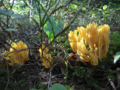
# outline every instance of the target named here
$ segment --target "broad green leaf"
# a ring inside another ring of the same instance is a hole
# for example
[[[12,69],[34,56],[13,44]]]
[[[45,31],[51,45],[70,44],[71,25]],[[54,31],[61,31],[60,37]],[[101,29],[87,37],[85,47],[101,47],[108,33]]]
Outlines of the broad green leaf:
[[[5,15],[9,15],[10,16],[13,12],[14,11],[10,10],[1,9],[0,12],[0,14]]]
[[[23,18],[23,16],[19,14],[12,14],[11,16],[18,18]]]
[[[117,52],[114,58],[114,62],[115,64],[120,57],[120,52]]]
[[[11,28],[7,29],[5,30],[7,31],[17,31],[17,29]]]
[[[63,22],[59,22],[55,21],[55,20],[51,15],[50,19],[53,26],[54,31],[53,33],[52,27],[49,21],[48,20],[44,26],[44,32],[46,32],[46,34],[47,34],[50,41],[53,40],[54,36],[54,32],[56,36],[63,28],[65,24],[65,22],[61,21]]]
[[[50,89],[53,90],[67,90],[65,86],[61,85],[62,84],[55,83],[55,85],[54,83]]]
[[[50,18],[50,16],[47,14],[47,10],[43,6],[42,4],[39,4],[39,2],[38,3],[39,5],[41,6],[41,8],[44,12],[46,14],[47,18],[45,17],[46,18],[46,21],[42,23],[44,23],[44,25],[46,24],[47,20],[50,23],[50,25],[52,27],[52,33],[54,36],[53,37],[55,37],[55,31],[53,26],[52,21],[54,21],[54,20],[52,20],[52,18]],[[41,21],[41,15],[39,14],[39,20]],[[49,36],[49,38],[51,42],[51,36]],[[42,37],[41,40],[42,40]],[[43,27],[44,28],[44,26]],[[39,12],[40,13],[40,12]],[[54,19],[54,18],[53,18]],[[42,35],[42,34],[41,34]],[[53,40],[53,39],[52,39]]]
[[[106,10],[107,9],[107,5],[104,5],[103,8],[103,10]]]

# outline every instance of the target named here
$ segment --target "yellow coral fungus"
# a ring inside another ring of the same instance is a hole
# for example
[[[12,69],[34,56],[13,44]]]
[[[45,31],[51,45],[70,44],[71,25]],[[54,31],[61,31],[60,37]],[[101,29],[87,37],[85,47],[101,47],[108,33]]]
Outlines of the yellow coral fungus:
[[[17,51],[13,53],[7,54],[9,55],[4,56],[6,59],[7,60],[11,61],[7,63],[10,65],[12,65],[16,64],[21,65],[25,63],[25,62],[29,60],[29,50],[26,50],[18,52]],[[25,45],[22,41],[18,41],[20,42],[14,43],[12,44],[9,52],[11,52],[15,50],[24,49],[28,48],[26,44]],[[1,54],[4,54],[9,51],[5,51],[5,52]]]
[[[78,43],[83,37],[86,39],[86,28],[82,27],[78,27],[77,29],[78,33],[78,39],[77,37],[78,41],[77,39]],[[87,43],[86,41],[85,43]]]
[[[72,50],[75,52],[77,51],[77,32],[76,29],[73,33],[71,30],[68,36],[69,38],[67,39],[69,39]]]
[[[41,60],[42,58],[42,65],[46,67],[44,68],[48,68],[53,64],[51,54],[48,54],[49,50],[50,49],[46,48],[45,47],[42,43],[42,49],[41,48],[39,49]],[[43,48],[44,50],[42,50]],[[45,48],[46,49],[44,49],[44,48]]]
[[[109,42],[109,37],[110,27],[107,25],[103,25],[105,26],[99,26],[98,31],[98,45],[99,53],[98,51],[99,59],[104,58],[105,58],[108,50],[110,41]]]
[[[86,28],[87,32],[86,30],[86,34],[87,38],[86,37],[87,45],[88,43],[91,48],[95,48],[95,47],[97,40],[97,33],[98,33],[97,29],[97,25],[94,23],[91,24],[91,22]]]
[[[77,30],[73,31],[70,31],[69,35],[68,33],[68,39],[70,43],[71,47],[72,48],[74,52],[79,54],[82,61],[83,60],[84,62],[88,62],[92,64],[90,65],[94,65],[93,66],[98,64],[98,59],[105,58],[108,50],[110,41],[109,40],[109,36],[110,28],[109,26],[105,24],[106,25],[102,25],[98,27],[97,24],[93,23],[90,23],[86,28],[82,27],[78,27]],[[77,35],[76,33],[77,31]]]

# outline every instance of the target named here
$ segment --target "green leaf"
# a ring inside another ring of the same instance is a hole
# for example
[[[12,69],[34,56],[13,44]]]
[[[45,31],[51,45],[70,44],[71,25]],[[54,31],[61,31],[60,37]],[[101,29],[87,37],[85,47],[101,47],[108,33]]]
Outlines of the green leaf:
[[[98,9],[98,11],[102,11],[102,9]]]
[[[50,89],[53,90],[67,90],[65,86],[61,85],[62,84],[55,83],[55,85],[54,83]]]
[[[107,9],[107,5],[104,5],[103,8],[103,10],[106,10]]]
[[[16,31],[18,30],[13,28],[10,28],[6,29],[6,31]]]
[[[110,14],[106,14],[103,16],[108,17],[110,16]]]
[[[84,7],[81,8],[83,9],[81,10],[86,11],[86,8]]]
[[[114,58],[114,62],[115,64],[120,57],[120,52],[117,52]]]
[[[55,19],[51,16],[50,15],[50,19],[53,26],[54,31],[53,32],[52,27],[49,21],[48,20],[44,26],[44,32],[46,32],[46,34],[47,34],[50,41],[52,41],[54,37],[54,32],[56,36],[63,28],[65,24],[66,23],[62,21],[60,22],[55,21]]]
[[[13,12],[14,11],[10,10],[1,9],[0,12],[0,14],[5,15],[9,15],[10,16]]]
[[[18,18],[23,18],[23,16],[19,14],[12,14],[11,16]]]
[[[71,9],[76,10],[78,9],[78,6],[75,4],[70,4]]]
[[[48,20],[48,22],[49,22],[52,28],[52,32],[54,38],[55,36],[55,32],[54,31],[56,30],[54,30],[52,22],[49,15],[48,16],[47,11],[42,5],[41,3],[40,5],[38,1],[38,5],[39,4],[46,15],[47,17],[45,23],[44,21],[44,26]],[[41,16],[39,13],[39,17],[40,19],[39,19],[41,23]],[[49,37],[50,39],[51,42],[53,39],[51,41],[51,36]],[[40,11],[39,10],[39,12],[40,12]],[[42,36],[42,33],[41,34]],[[42,38],[41,39],[42,41]]]
[[[30,10],[30,8],[28,7],[26,7],[26,10]]]

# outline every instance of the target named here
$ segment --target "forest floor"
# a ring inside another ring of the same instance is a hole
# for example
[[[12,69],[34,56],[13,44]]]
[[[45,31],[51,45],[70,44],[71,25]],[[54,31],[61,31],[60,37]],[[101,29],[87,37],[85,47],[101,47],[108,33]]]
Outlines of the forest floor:
[[[58,37],[58,39],[53,42],[54,43],[49,46],[49,50],[53,58],[54,64],[48,69],[47,69],[43,66],[42,65],[38,50],[41,44],[39,40],[40,34],[37,27],[36,26],[28,25],[27,27],[23,25],[20,26],[23,26],[18,28],[19,32],[11,32],[12,34],[12,38],[17,41],[21,40],[31,47],[36,47],[35,49],[31,49],[29,60],[23,65],[19,66],[15,65],[14,66],[10,66],[5,62],[7,61],[3,61],[3,66],[0,70],[0,90],[48,90],[54,83],[58,83],[63,85],[69,90],[120,90],[120,74],[119,61],[117,64],[113,64],[114,56],[119,51],[119,47],[117,47],[117,50],[112,53],[108,53],[106,58],[102,60],[100,60],[98,65],[96,66],[90,66],[90,64],[84,65],[85,64],[77,61],[75,61],[69,60],[66,65],[65,61],[67,61],[70,54],[74,53],[71,48],[69,44],[68,37],[68,32],[71,30],[75,29],[77,26],[72,25],[69,31],[64,33]],[[4,44],[0,47],[1,51],[9,49],[9,46],[5,43],[6,44],[1,43]],[[115,27],[114,27],[112,28],[111,29],[111,34],[116,31],[117,33],[120,30]],[[43,42],[46,46],[49,43],[45,40],[48,40],[47,36],[44,35],[44,39]],[[10,38],[6,38],[5,41],[9,42]],[[109,48],[114,47],[111,43]],[[110,40],[116,40],[114,39],[110,37]],[[22,31],[23,27],[25,29]]]

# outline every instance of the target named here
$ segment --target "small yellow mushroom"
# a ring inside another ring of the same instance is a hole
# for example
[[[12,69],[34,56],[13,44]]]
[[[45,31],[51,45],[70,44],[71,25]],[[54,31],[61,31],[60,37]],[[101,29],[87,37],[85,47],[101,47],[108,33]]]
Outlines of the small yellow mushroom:
[[[41,48],[39,49],[40,55],[42,61],[42,65],[46,67],[44,68],[48,68],[53,64],[51,54],[48,54],[49,50],[50,49],[46,48],[45,47],[42,43],[42,49]],[[44,50],[42,50],[43,48]],[[46,49],[44,49],[44,48],[45,48]]]

